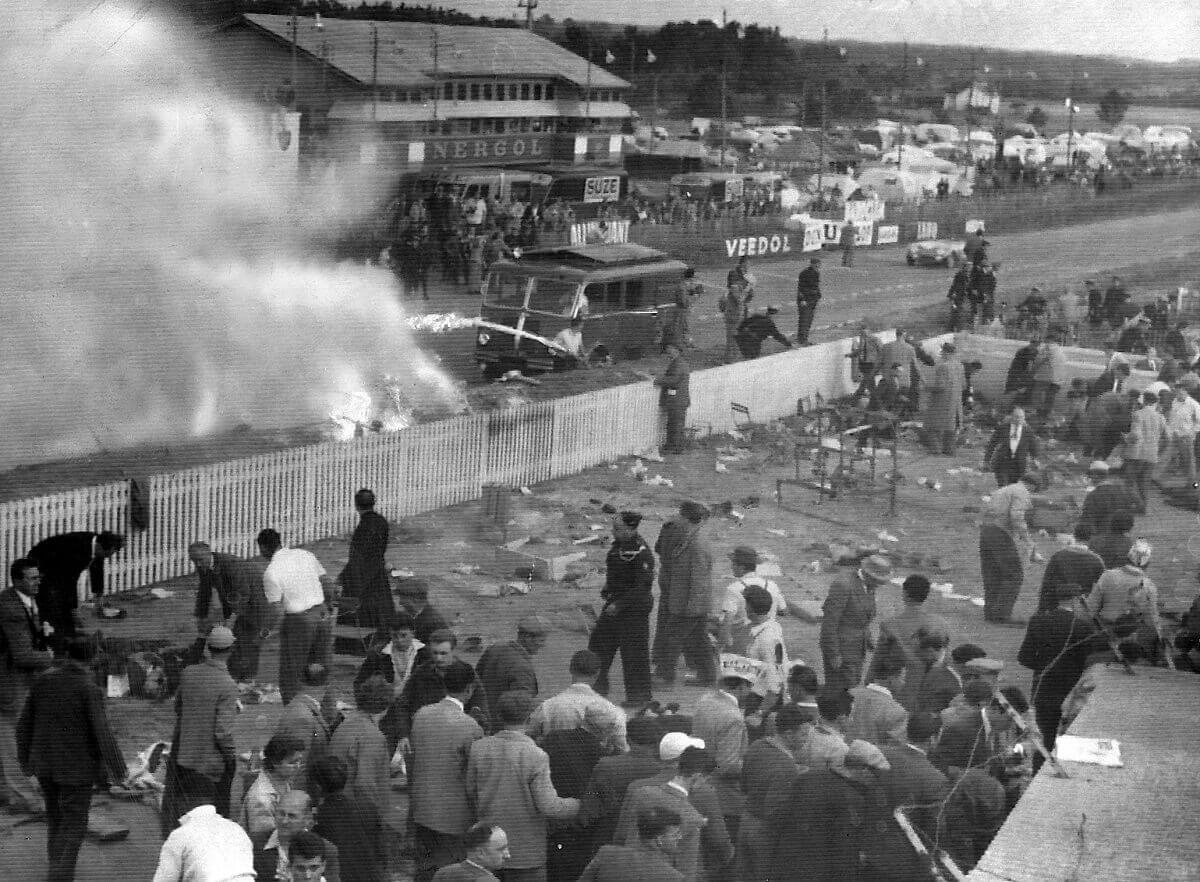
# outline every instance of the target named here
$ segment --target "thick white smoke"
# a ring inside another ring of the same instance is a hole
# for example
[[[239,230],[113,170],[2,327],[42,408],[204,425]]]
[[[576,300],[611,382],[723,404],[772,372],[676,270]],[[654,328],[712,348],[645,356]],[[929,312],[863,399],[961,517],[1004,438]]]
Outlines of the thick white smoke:
[[[6,0],[0,7],[0,27],[7,36],[0,53],[0,171],[0,287],[4,300],[3,343],[0,347],[0,409],[6,430],[0,443],[0,467],[150,441],[169,441],[249,423],[257,428],[318,423],[350,392],[345,385],[389,374],[416,404],[451,401],[455,388],[414,347],[390,272],[320,261],[306,245],[312,233],[333,223],[332,198],[299,191],[281,145],[296,136],[284,115],[238,106],[204,75],[203,45],[144,12],[154,4]]]

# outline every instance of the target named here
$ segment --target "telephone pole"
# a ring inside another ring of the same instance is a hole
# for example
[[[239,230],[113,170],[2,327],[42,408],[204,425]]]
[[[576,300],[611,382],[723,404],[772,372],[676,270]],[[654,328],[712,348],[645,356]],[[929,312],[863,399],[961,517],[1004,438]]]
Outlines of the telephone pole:
[[[725,40],[725,31],[727,24],[727,12],[723,8],[722,14],[721,49],[721,68],[720,91],[722,127],[721,136],[721,167],[724,167],[725,154],[727,146],[727,109],[726,86],[727,50]]]
[[[533,18],[534,10],[539,6],[539,0],[518,0],[518,9],[525,9],[525,30],[533,31]]]
[[[291,10],[291,58],[290,89],[291,95],[289,103],[290,109],[295,110],[296,104],[298,65],[297,49],[298,29],[298,11],[297,4],[293,2]]]
[[[371,26],[372,38],[372,120],[374,123],[377,119],[378,87],[377,83],[378,77],[378,48],[379,44],[378,27],[377,23],[372,22]]]
[[[899,137],[898,154],[898,171],[903,171],[903,166],[905,139],[903,113],[908,77],[908,40],[904,42],[903,56],[902,77],[900,89],[900,112],[898,139]]]

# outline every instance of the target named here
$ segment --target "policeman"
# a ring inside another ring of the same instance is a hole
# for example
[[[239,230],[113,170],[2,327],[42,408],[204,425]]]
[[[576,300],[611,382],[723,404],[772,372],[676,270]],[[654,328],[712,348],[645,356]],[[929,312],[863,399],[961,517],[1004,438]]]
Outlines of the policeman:
[[[601,666],[594,688],[597,693],[606,696],[609,690],[608,673],[617,651],[621,653],[627,706],[646,706],[652,699],[649,647],[649,618],[653,603],[651,591],[654,577],[654,554],[637,531],[643,516],[639,512],[623,511],[613,519],[613,543],[606,557],[606,584],[601,594],[603,607],[587,647],[600,658]]]

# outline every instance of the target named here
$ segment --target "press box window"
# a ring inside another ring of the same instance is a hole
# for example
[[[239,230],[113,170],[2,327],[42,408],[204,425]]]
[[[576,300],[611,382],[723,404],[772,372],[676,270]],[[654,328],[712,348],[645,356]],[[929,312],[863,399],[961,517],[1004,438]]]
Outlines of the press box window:
[[[476,101],[480,100],[480,88],[479,84],[473,83],[470,87],[470,98],[472,101]]]
[[[533,85],[533,100],[542,100],[543,88],[542,84],[538,83]]]

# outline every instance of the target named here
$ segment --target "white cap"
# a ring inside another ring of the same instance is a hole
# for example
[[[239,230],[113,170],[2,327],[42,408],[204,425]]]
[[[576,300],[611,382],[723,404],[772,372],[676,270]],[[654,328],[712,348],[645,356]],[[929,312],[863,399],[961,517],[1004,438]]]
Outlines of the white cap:
[[[687,748],[692,747],[700,749],[705,749],[705,742],[681,732],[669,732],[661,739],[659,749],[660,759],[665,762],[672,762],[678,759]]]

